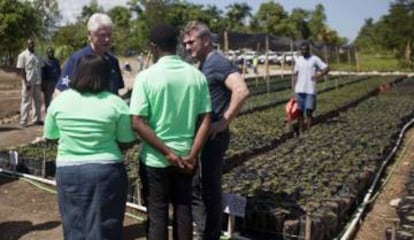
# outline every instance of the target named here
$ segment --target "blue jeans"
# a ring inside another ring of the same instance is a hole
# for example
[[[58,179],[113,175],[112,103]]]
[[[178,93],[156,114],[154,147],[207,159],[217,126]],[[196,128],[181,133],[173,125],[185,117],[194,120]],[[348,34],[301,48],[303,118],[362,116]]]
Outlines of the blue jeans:
[[[223,210],[222,187],[222,176],[225,153],[228,147],[230,136],[228,130],[217,135],[215,139],[208,139],[202,151],[199,166],[193,180],[193,218],[196,225],[196,233],[201,236],[205,240],[216,240],[220,238],[222,227]]]
[[[191,189],[192,175],[181,173],[175,167],[157,168],[147,166],[140,161],[139,171],[143,186],[143,192],[144,200],[148,211],[147,240],[168,240],[168,214],[169,204],[171,201],[173,208],[173,240],[192,240],[192,233],[193,229],[192,225],[191,206]]]
[[[314,94],[299,93],[295,93],[295,99],[297,103],[299,109],[303,112],[309,110],[313,111],[316,107],[316,95]]]
[[[56,171],[56,178],[58,193],[58,202],[62,221],[64,237],[65,240],[84,240],[88,239],[111,240],[118,240],[122,239],[122,233],[127,194],[127,175],[123,163],[117,163],[115,164],[86,164],[74,166],[70,166],[58,167]]]

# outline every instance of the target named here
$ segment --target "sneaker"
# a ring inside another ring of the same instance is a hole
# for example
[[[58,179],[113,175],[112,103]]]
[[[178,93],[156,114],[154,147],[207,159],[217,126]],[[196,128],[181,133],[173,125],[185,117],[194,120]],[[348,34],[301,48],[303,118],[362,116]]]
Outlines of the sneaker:
[[[20,124],[21,128],[27,128],[27,124],[26,123],[22,123]]]

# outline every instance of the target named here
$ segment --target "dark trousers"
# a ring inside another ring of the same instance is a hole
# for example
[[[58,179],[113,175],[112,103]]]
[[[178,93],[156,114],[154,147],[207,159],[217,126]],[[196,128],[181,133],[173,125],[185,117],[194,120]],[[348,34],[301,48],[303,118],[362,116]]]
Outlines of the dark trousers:
[[[222,226],[223,208],[222,201],[222,175],[225,151],[227,150],[229,143],[229,132],[225,130],[225,132],[218,134],[215,139],[207,141],[201,154],[199,166],[193,180],[193,204],[192,206],[194,223],[196,223],[196,233],[205,240],[215,240],[220,238]]]
[[[148,213],[147,239],[152,240],[168,240],[168,222],[169,218],[168,214],[169,204],[171,201],[173,208],[173,239],[178,240],[191,240],[193,231],[192,222],[191,204],[192,198],[191,193],[192,175],[190,175],[178,172],[178,169],[174,167],[162,168],[157,168],[146,166],[140,161],[140,176],[143,186],[143,194]]]
[[[46,112],[48,107],[49,106],[52,99],[52,96],[54,92],[56,86],[56,82],[54,81],[42,81],[41,87],[42,89],[44,100],[45,108]]]
[[[87,164],[75,166],[58,167],[56,173],[56,178],[58,193],[58,201],[62,222],[64,237],[65,240],[87,240],[91,239],[108,240],[118,240],[122,239],[123,220],[125,211],[127,192],[127,175],[123,163],[115,164]]]

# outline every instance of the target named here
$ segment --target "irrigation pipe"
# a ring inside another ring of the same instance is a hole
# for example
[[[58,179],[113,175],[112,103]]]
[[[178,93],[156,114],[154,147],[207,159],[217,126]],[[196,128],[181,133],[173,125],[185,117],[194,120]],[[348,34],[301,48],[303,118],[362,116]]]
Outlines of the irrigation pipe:
[[[39,184],[36,182],[32,180],[26,178],[22,178],[22,180],[23,180],[40,189],[49,193],[56,194],[57,192],[57,191],[52,189]],[[9,174],[5,173],[0,173],[0,176],[4,176],[5,177],[14,179],[19,178],[16,176],[10,176]]]
[[[0,168],[0,175],[8,177],[10,177],[5,174],[14,175],[14,177],[21,177],[26,181],[43,190],[47,191],[47,192],[56,194],[57,192],[51,189],[46,188],[37,184],[29,179],[30,179],[41,182],[45,184],[56,186],[56,182],[53,180],[49,180],[31,175],[18,172],[11,171],[4,169]],[[134,209],[144,212],[146,212],[146,207],[144,207],[140,205],[127,202],[126,205],[127,206]],[[145,221],[145,219],[143,218],[128,212],[125,212],[125,216],[127,216],[135,219],[141,221]],[[172,226],[168,226],[168,229],[172,230]]]
[[[356,213],[355,213],[353,218],[342,235],[335,239],[347,240],[351,238],[356,229],[356,227],[364,212],[366,207],[371,200],[371,196],[373,193],[376,185],[389,161],[393,158],[401,143],[405,133],[410,126],[414,123],[414,118],[405,124],[400,133],[397,141],[394,147],[390,153],[387,157],[382,163],[379,170],[376,175],[374,180],[371,185],[362,202],[357,209]]]
[[[56,191],[44,187],[39,185],[32,181],[31,180],[37,181],[45,184],[50,185],[56,186],[56,182],[54,180],[50,180],[39,177],[32,175],[8,170],[0,168],[0,175],[6,176],[9,177],[5,174],[12,175],[15,177],[20,177],[37,187],[50,193],[56,193]],[[126,202],[126,206],[140,211],[142,212],[146,212],[147,208],[143,206],[129,202]],[[145,219],[131,213],[126,212],[125,215],[140,221],[144,221]],[[172,230],[172,226],[168,226],[168,229]],[[231,239],[229,238],[220,238],[223,239]]]
[[[0,168],[0,173],[4,172],[5,173],[13,175],[20,177],[21,177],[33,180],[46,184],[54,186],[56,186],[56,182],[54,180],[50,180],[43,178],[28,174],[18,172],[14,171],[12,171]]]
[[[43,178],[28,174],[12,171],[0,168],[0,173],[4,173],[17,176],[36,181],[46,184],[54,186],[56,186],[56,181]],[[140,211],[145,212],[147,211],[146,207],[136,204],[129,202],[128,201],[125,205],[129,207]]]
[[[393,173],[396,167],[400,165],[401,161],[407,150],[407,145],[408,147],[411,143],[411,139],[410,142],[409,140],[406,147],[405,145],[402,151],[401,156],[392,167],[390,170],[390,172],[379,188],[375,195],[369,200],[369,203],[373,202],[379,195],[381,190],[388,184],[391,179]]]

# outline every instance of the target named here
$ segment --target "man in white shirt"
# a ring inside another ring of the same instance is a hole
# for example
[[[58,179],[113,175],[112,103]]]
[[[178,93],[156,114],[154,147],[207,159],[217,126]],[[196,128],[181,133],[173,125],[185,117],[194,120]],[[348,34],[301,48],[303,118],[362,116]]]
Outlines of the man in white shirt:
[[[305,130],[304,117],[306,114],[306,129],[310,128],[312,124],[313,113],[316,107],[316,82],[324,76],[329,72],[329,68],[327,64],[323,62],[320,58],[314,55],[310,54],[310,48],[309,43],[306,42],[301,44],[300,49],[302,55],[296,58],[295,63],[294,71],[295,81],[295,87],[294,91],[295,95],[295,99],[297,103],[299,111],[299,116],[298,120],[299,124],[299,131],[301,132]]]
[[[22,96],[20,114],[20,123],[23,128],[27,127],[28,121],[28,116],[32,102],[33,100],[32,113],[33,121],[35,125],[40,125],[44,122],[41,121],[41,69],[43,66],[43,62],[41,58],[37,56],[34,52],[35,43],[33,39],[27,39],[27,49],[20,53],[18,57],[16,68],[18,68],[22,81]]]

